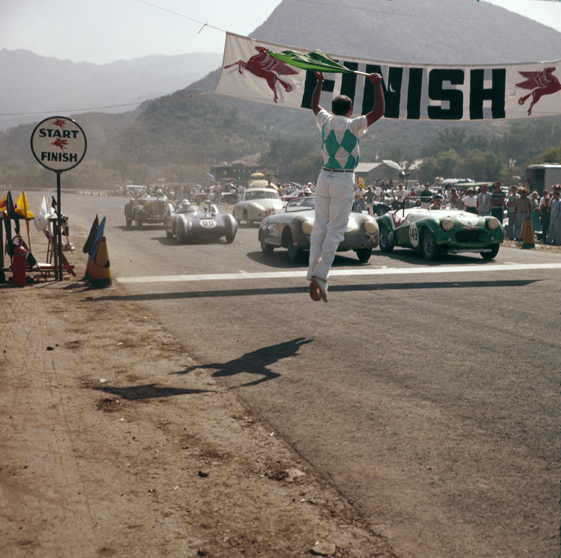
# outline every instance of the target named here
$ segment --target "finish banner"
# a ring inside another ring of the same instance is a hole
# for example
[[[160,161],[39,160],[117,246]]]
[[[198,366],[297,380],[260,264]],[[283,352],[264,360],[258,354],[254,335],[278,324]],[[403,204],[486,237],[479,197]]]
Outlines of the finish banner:
[[[330,110],[332,97],[342,94],[349,96],[353,101],[355,115],[369,113],[374,104],[374,87],[364,74],[377,73],[382,74],[385,97],[385,118],[408,120],[450,120],[455,121],[505,119],[552,116],[561,114],[561,85],[555,74],[557,70],[561,76],[561,62],[457,66],[413,65],[375,61],[335,55],[327,56],[319,51],[333,66],[325,66],[321,105]],[[313,70],[296,67],[288,62],[301,54],[307,60],[309,51],[277,44],[264,42],[228,33],[220,78],[214,92],[220,95],[292,108],[310,108],[316,78]],[[339,65],[349,70],[345,73],[337,73]]]

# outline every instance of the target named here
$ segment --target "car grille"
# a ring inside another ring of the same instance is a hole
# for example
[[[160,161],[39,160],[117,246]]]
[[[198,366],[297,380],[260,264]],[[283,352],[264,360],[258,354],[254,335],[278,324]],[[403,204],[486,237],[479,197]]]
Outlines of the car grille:
[[[462,230],[455,233],[456,242],[461,243],[479,243],[487,241],[487,234],[485,231],[477,230]]]
[[[152,201],[152,211],[154,216],[159,215],[163,215],[165,212],[165,201],[158,200],[156,201]]]

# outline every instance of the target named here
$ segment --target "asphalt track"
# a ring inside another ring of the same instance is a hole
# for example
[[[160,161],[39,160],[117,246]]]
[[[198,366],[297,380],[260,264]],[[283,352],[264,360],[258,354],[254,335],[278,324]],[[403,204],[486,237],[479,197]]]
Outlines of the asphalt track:
[[[284,249],[267,256],[261,253],[255,229],[241,228],[234,243],[176,245],[159,226],[130,231],[124,227],[124,199],[64,195],[63,210],[78,225],[88,229],[96,213],[107,216],[106,234],[113,278],[126,286],[124,297],[107,290],[109,300],[138,300],[171,332],[202,366],[213,371],[339,488],[367,518],[375,530],[388,536],[399,555],[432,558],[495,556],[554,556],[558,550],[559,452],[560,290],[561,252],[502,248],[496,260],[488,263],[475,254],[451,256],[429,266],[419,254],[397,249],[389,256],[375,251],[368,265],[360,264],[352,252],[335,258],[328,304],[310,301],[304,280],[305,266],[289,264]]]

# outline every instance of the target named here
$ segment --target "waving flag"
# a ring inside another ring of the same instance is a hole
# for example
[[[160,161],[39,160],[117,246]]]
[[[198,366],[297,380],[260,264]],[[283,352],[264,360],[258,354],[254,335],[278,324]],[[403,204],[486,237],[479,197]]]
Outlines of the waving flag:
[[[353,73],[353,70],[346,67],[331,58],[322,51],[317,49],[312,52],[305,54],[290,50],[286,50],[279,53],[272,52],[268,52],[268,54],[292,66],[309,71],[314,71],[330,73]]]

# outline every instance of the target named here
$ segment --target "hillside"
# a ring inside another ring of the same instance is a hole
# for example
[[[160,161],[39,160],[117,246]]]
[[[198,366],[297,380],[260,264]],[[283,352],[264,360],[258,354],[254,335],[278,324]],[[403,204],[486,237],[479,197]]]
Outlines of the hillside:
[[[559,58],[561,53],[561,33],[490,4],[452,0],[401,0],[397,3],[384,0],[330,0],[321,3],[305,0],[283,0],[266,21],[251,34],[255,38],[310,49],[319,48],[331,54],[351,55],[379,60],[447,64],[538,61]],[[177,92],[145,105],[125,118],[115,117],[115,125],[109,125],[111,118],[99,118],[98,130],[109,126],[106,144],[92,142],[88,157],[93,157],[100,148],[127,153],[135,161],[160,166],[180,161],[193,160],[212,164],[260,152],[270,139],[278,136],[319,138],[312,115],[304,111],[287,109],[210,95],[190,98],[192,93],[212,91],[218,79],[219,70],[214,70],[198,81],[186,87],[189,82],[186,78]],[[417,158],[423,146],[432,143],[439,131],[455,127],[466,129],[468,134],[501,135],[511,123],[505,121],[465,123],[382,121],[363,140],[363,160],[373,159],[378,151],[382,157],[397,145]],[[0,134],[0,161],[11,160],[17,150],[12,144],[14,131],[9,142]],[[27,143],[18,147],[26,154],[29,150]],[[111,97],[116,104],[122,92]],[[98,116],[87,116],[94,121]]]
[[[0,73],[2,80],[0,91],[0,105],[2,113],[15,113],[48,111],[52,113],[64,109],[73,110],[94,107],[106,107],[112,105],[139,104],[148,99],[157,98],[175,91],[199,79],[221,63],[222,54],[196,53],[174,56],[155,55],[131,60],[123,60],[102,66],[85,62],[79,63],[40,56],[28,51],[2,49],[0,53]],[[35,122],[39,116],[0,116],[0,130],[26,122]],[[107,108],[103,112],[115,113],[132,110],[134,106]]]

